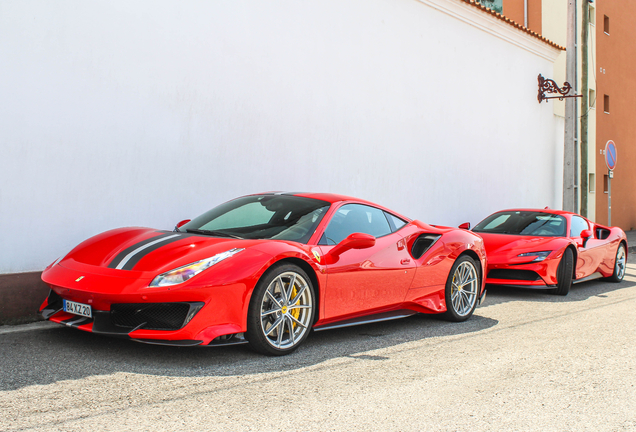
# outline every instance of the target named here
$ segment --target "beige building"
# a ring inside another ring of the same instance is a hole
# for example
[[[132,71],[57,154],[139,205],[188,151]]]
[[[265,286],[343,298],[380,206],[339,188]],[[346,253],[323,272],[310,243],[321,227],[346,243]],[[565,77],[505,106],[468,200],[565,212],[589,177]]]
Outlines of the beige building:
[[[636,15],[636,3],[604,0],[575,0],[576,18],[574,31],[576,36],[576,73],[572,84],[573,92],[582,96],[576,99],[576,126],[575,139],[576,157],[575,182],[576,194],[575,205],[578,212],[601,224],[608,224],[609,189],[611,180],[611,223],[629,231],[636,227],[636,124],[632,118],[636,102],[636,30],[631,19]],[[567,0],[481,0],[482,4],[487,6],[516,22],[563,46],[567,45]],[[617,163],[611,179],[605,160],[605,146],[611,139],[617,146]],[[553,79],[561,86],[565,81],[566,71],[566,53],[564,52],[556,62]],[[565,117],[565,103],[556,99],[550,99],[555,115]]]

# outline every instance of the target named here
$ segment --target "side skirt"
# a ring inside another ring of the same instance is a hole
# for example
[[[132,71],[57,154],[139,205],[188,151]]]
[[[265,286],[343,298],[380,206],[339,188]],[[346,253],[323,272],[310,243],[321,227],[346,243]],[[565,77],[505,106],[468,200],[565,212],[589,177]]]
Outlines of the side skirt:
[[[411,310],[403,309],[395,311],[381,313],[373,315],[369,315],[361,317],[338,322],[324,325],[319,327],[314,327],[313,331],[320,331],[365,324],[385,321],[403,318],[417,314],[417,312]]]
[[[573,284],[577,284],[579,283],[597,279],[605,277],[599,272],[596,272],[584,278],[578,279],[573,281]]]

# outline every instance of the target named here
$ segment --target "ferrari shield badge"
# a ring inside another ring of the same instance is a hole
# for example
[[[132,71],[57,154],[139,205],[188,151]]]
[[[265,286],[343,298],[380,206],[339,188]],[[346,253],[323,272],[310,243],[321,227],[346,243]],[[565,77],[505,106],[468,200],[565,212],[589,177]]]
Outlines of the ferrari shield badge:
[[[314,256],[318,263],[322,262],[321,261],[321,258],[319,254],[316,250],[314,250],[312,251]]]

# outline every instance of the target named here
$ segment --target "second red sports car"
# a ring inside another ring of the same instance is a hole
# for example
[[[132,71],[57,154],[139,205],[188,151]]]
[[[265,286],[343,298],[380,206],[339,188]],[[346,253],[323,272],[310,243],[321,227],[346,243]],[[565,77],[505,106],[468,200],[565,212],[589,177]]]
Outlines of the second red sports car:
[[[271,355],[287,354],[297,348],[313,329],[319,330],[401,317],[419,313],[443,314],[450,321],[462,321],[470,317],[485,293],[483,279],[487,263],[482,239],[476,234],[455,228],[437,227],[414,221],[370,202],[332,194],[268,193],[242,197],[225,203],[190,221],[183,221],[173,232],[144,228],[119,228],[90,238],[47,268],[41,277],[52,289],[40,310],[45,319],[90,332],[125,337],[148,343],[175,345],[219,345],[249,342],[256,351]]]
[[[624,278],[627,255],[627,241],[624,231],[617,227],[606,227],[592,222],[580,215],[564,211],[545,209],[515,209],[496,212],[475,226],[473,231],[479,234],[484,240],[488,258],[487,284],[514,286],[528,288],[551,288],[555,294],[567,295],[572,284],[602,277],[618,282]]]

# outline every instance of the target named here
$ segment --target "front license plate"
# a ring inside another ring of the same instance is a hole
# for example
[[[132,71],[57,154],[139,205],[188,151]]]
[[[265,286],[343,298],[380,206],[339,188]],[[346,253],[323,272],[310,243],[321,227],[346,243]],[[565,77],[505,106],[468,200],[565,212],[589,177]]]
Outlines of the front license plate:
[[[89,305],[73,302],[67,300],[63,300],[63,310],[66,312],[78,315],[87,317],[92,318],[92,313],[91,306]]]

